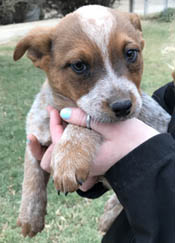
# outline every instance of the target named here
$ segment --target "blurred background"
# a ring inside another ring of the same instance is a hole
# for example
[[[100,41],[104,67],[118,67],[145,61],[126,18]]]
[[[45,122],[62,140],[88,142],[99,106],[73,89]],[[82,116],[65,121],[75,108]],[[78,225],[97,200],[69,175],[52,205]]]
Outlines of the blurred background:
[[[70,0],[12,0],[0,0],[0,24],[6,24],[27,22],[58,17],[66,14],[74,10],[83,5],[90,4],[100,4],[106,6],[122,9],[123,10],[137,13],[145,16],[145,15],[157,12],[165,12],[166,14],[167,9],[171,8],[175,8],[175,0]]]

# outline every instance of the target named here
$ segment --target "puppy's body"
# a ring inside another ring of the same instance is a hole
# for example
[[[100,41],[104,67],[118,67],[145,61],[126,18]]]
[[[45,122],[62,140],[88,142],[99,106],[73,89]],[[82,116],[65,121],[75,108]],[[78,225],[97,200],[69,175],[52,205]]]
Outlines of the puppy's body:
[[[17,60],[23,56],[26,51],[28,51],[28,56],[33,62],[35,66],[44,70],[48,78],[36,98],[28,115],[26,129],[28,134],[33,134],[37,137],[41,144],[46,145],[50,144],[49,119],[46,108],[49,104],[59,110],[64,107],[77,106],[81,108],[99,122],[115,122],[119,120],[123,120],[138,116],[142,120],[162,132],[166,131],[170,116],[154,101],[148,96],[144,94],[140,91],[140,84],[143,68],[142,51],[144,44],[142,37],[140,21],[136,15],[132,14],[123,13],[103,7],[94,5],[81,8],[62,19],[56,27],[48,29],[40,29],[32,31],[29,35],[19,42],[14,53],[14,59]],[[91,161],[94,159],[102,140],[100,135],[91,130],[68,124],[62,137],[55,146],[53,153],[51,164],[51,170],[56,188],[64,192],[71,191],[75,191],[83,181],[85,181],[88,175]],[[48,176],[40,167],[38,162],[32,155],[27,145],[26,150],[24,176],[22,198],[18,223],[22,228],[23,235],[33,236],[43,229],[47,198],[46,193],[46,188]]]

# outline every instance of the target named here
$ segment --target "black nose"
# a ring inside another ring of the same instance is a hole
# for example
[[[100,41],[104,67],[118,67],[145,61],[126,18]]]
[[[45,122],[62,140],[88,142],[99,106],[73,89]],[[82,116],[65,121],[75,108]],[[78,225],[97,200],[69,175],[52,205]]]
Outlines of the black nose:
[[[120,117],[128,115],[130,112],[131,111],[132,103],[130,99],[124,99],[126,100],[121,100],[114,103],[110,105],[112,110],[115,114],[115,115]]]

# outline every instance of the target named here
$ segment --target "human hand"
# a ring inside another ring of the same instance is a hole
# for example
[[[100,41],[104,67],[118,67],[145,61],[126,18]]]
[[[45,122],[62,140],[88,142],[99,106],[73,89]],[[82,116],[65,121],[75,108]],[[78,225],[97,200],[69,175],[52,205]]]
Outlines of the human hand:
[[[88,180],[85,182],[81,188],[81,190],[85,191],[92,187],[92,185],[96,182],[97,176],[105,174],[107,170],[113,166],[117,162],[141,144],[152,137],[158,134],[158,132],[152,128],[141,121],[135,118],[115,123],[97,123],[92,120],[91,123],[91,128],[103,136],[103,142],[97,154],[96,159],[92,161],[91,168]],[[86,123],[87,115],[81,110],[77,108],[66,108],[61,111],[60,115],[63,119],[70,123],[86,127]]]
[[[125,156],[134,149],[141,144],[152,137],[159,133],[154,129],[136,118],[132,118],[125,121],[121,121],[114,123],[98,123],[91,120],[91,128],[103,136],[103,142],[99,150],[96,158],[92,165],[90,175],[95,176],[103,175],[111,166]],[[86,121],[87,115],[83,111],[78,108],[66,108],[61,111],[60,115],[66,122],[81,126],[86,127]]]
[[[103,142],[97,154],[96,159],[92,163],[90,172],[88,180],[84,183],[81,189],[85,191],[92,187],[96,183],[98,175],[104,175],[106,171],[114,165],[118,161],[138,146],[150,138],[158,134],[158,132],[137,119],[133,118],[128,120],[115,123],[106,124],[98,123],[91,121],[91,128],[102,135],[103,139]],[[59,140],[62,134],[64,129],[60,116],[67,122],[77,125],[86,127],[86,121],[87,115],[81,110],[77,108],[67,108],[63,109],[59,115],[58,111],[50,107],[48,110],[50,115],[50,129],[51,133],[52,143],[47,150],[44,149],[33,135],[29,135],[30,143],[29,145],[34,156],[39,160],[41,160],[41,167],[48,172],[50,172],[50,167],[51,155],[53,148],[54,144]]]

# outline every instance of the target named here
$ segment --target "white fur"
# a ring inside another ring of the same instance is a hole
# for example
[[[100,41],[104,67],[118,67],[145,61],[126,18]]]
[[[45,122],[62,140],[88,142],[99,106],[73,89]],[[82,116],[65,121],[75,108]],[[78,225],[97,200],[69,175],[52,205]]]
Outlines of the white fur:
[[[105,56],[107,52],[107,48],[109,41],[110,34],[113,28],[113,27],[117,25],[116,21],[108,8],[105,8],[101,6],[97,5],[90,5],[83,7],[79,8],[76,12],[77,13],[83,30],[88,36],[92,41],[94,41],[101,50]]]
[[[54,106],[53,105],[53,98],[52,93],[50,87],[46,81],[41,90],[37,95],[31,108],[27,116],[26,125],[26,131],[27,135],[32,134],[39,138],[41,144],[46,145],[51,141],[50,135],[49,122],[49,115],[47,110],[47,106],[50,105]]]

